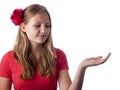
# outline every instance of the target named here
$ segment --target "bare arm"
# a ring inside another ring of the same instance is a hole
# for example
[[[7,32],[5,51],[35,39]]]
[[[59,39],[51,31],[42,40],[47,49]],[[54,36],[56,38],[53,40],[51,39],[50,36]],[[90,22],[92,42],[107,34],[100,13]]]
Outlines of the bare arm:
[[[60,90],[68,90],[69,86],[70,88],[71,82],[71,81],[68,70],[61,70],[59,74],[58,81]]]
[[[85,71],[87,67],[100,65],[101,64],[107,61],[108,57],[109,58],[111,54],[110,52],[104,59],[102,56],[100,56],[88,58],[82,61],[78,68],[77,72],[73,81],[73,82],[70,87],[69,90],[82,90],[82,88],[84,77]]]
[[[82,87],[84,79],[85,71],[87,67],[100,65],[101,64],[107,61],[108,58],[110,57],[111,53],[110,53],[104,58],[101,56],[94,57],[88,58],[82,61],[80,65],[79,66],[74,79],[72,83],[71,84],[71,80],[69,74],[67,70],[60,71],[59,78],[59,80],[58,78],[60,90],[82,90]]]
[[[0,77],[0,90],[11,90],[11,86],[12,84],[9,78],[6,78]]]
[[[68,90],[82,90],[82,89],[84,78],[86,68],[84,68],[81,66],[79,66],[73,81],[71,85]]]

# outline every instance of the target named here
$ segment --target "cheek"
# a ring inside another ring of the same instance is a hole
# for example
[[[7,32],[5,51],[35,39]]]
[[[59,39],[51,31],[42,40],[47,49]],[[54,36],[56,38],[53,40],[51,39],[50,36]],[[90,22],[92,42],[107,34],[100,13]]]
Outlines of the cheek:
[[[50,30],[48,30],[47,32],[48,36],[50,34]]]
[[[30,39],[35,37],[35,33],[31,31],[27,32],[26,33],[26,34],[29,40]]]
[[[49,36],[50,32],[51,31],[47,31],[47,38]]]
[[[32,27],[27,27],[26,30],[26,34],[28,38],[34,37],[35,35],[35,33]]]

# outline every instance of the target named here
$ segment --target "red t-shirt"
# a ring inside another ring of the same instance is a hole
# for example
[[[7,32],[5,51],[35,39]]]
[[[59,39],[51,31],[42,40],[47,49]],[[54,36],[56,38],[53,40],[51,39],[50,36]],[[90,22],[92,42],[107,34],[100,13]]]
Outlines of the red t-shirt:
[[[3,57],[1,61],[0,68],[0,77],[10,78],[14,86],[14,90],[57,90],[57,83],[59,72],[59,71],[64,69],[68,69],[68,65],[65,53],[61,50],[60,49],[56,49],[57,57],[57,63],[56,72],[53,76],[49,78],[43,77],[39,75],[38,74],[37,70],[36,70],[33,78],[29,80],[22,80],[20,77],[20,76],[22,72],[22,68],[21,64],[16,61],[14,57],[14,51],[10,51],[6,53]]]

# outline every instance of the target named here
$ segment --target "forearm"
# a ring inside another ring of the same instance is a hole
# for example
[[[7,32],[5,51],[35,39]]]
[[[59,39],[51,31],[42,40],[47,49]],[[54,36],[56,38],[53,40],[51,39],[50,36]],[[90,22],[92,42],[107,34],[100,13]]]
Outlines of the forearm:
[[[87,67],[94,66],[96,66],[102,64],[107,61],[108,58],[110,57],[111,53],[107,53],[109,54],[104,58],[101,56],[87,58],[84,60],[82,62],[79,66],[74,79],[72,84],[71,85],[68,90],[82,90],[82,87],[84,79],[85,72]]]
[[[79,65],[78,69],[72,83],[69,89],[70,90],[82,90],[83,83],[85,74],[86,68],[81,65]]]

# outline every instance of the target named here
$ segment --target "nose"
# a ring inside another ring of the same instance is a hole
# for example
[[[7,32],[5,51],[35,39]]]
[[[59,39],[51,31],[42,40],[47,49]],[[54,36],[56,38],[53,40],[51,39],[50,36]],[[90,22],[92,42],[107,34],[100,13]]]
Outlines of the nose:
[[[45,25],[41,25],[41,30],[40,28],[41,33],[45,33],[46,31]]]

